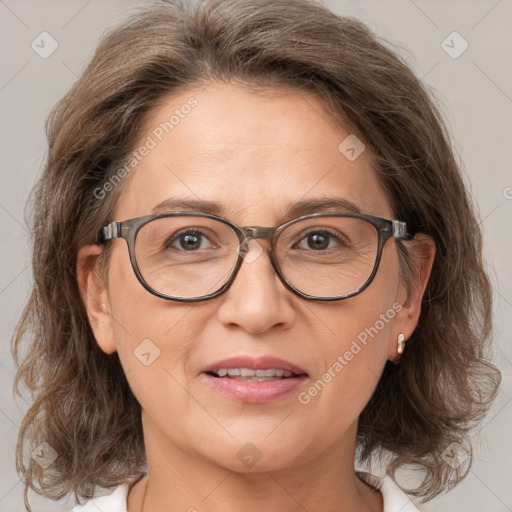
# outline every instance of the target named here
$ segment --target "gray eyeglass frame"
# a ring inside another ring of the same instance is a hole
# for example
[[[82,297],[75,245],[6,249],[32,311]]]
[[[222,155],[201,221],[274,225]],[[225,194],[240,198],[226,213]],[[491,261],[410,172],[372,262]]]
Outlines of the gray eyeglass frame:
[[[100,246],[111,240],[121,238],[127,242],[130,260],[135,274],[141,284],[147,291],[160,298],[181,302],[200,302],[214,298],[225,292],[233,283],[244,259],[241,249],[238,253],[237,259],[229,279],[219,290],[203,296],[186,298],[172,296],[160,293],[147,284],[142,275],[138,266],[135,255],[135,241],[138,231],[146,224],[156,219],[167,217],[184,216],[204,217],[222,222],[231,228],[236,234],[243,249],[251,239],[262,239],[270,242],[270,259],[273,267],[280,279],[287,288],[302,298],[317,301],[335,301],[344,300],[359,294],[371,284],[377,272],[380,262],[383,248],[388,239],[393,237],[408,240],[414,239],[412,235],[408,233],[405,222],[361,213],[345,212],[319,212],[298,217],[280,225],[272,227],[250,226],[241,227],[222,217],[207,213],[196,211],[173,211],[138,217],[123,221],[114,221],[103,227],[97,234],[95,243]],[[374,267],[366,281],[356,290],[347,294],[331,297],[313,296],[300,291],[291,284],[284,275],[278,262],[275,249],[279,236],[286,228],[295,223],[311,218],[332,216],[354,218],[366,221],[374,227],[378,234],[378,244]]]

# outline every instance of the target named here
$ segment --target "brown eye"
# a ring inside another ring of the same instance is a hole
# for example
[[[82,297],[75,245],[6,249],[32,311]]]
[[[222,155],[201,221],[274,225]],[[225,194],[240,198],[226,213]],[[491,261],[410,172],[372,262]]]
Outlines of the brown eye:
[[[207,236],[199,230],[192,230],[188,230],[179,232],[168,239],[165,243],[163,249],[166,250],[174,250],[194,252],[199,249],[206,249],[212,247],[207,247],[209,240]]]
[[[312,230],[303,237],[298,248],[306,250],[309,249],[319,251],[331,248],[333,248],[333,245],[339,248],[346,248],[348,245],[346,238],[339,233],[337,235],[327,230]]]

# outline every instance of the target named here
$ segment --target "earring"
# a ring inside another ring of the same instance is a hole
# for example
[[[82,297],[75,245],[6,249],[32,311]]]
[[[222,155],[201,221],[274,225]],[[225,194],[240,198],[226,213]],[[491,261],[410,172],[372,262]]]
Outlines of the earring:
[[[403,354],[405,343],[406,341],[404,336],[401,332],[398,336],[398,340],[397,341],[398,345],[397,350],[398,354]]]

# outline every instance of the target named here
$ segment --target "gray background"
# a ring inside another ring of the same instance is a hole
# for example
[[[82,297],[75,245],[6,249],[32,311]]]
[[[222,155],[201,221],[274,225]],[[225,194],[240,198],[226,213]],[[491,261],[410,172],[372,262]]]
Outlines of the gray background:
[[[510,338],[512,311],[512,228],[512,174],[511,169],[512,59],[512,0],[387,0],[324,0],[324,4],[339,13],[358,17],[383,37],[403,48],[400,52],[438,98],[454,138],[456,150],[462,159],[468,184],[479,207],[484,234],[485,250],[495,294],[496,345],[495,360],[503,374],[503,384],[497,401],[474,441],[475,460],[469,476],[455,489],[423,506],[425,511],[512,511],[511,468],[512,438],[506,428],[512,417],[511,354]],[[134,0],[70,0],[37,2],[25,0],[0,0],[0,98],[1,120],[0,255],[0,361],[1,369],[0,400],[0,512],[23,511],[22,487],[13,465],[15,438],[25,404],[12,398],[11,386],[14,370],[9,347],[9,339],[29,292],[31,279],[30,260],[23,210],[30,189],[40,171],[45,151],[44,123],[49,110],[78,77],[106,27],[120,19],[125,8],[141,3]],[[58,49],[46,59],[41,58],[30,45],[44,30],[58,42]],[[55,503],[34,498],[35,511],[57,510]],[[463,47],[464,39],[469,46],[465,52],[453,59]],[[463,37],[449,36],[454,30]]]

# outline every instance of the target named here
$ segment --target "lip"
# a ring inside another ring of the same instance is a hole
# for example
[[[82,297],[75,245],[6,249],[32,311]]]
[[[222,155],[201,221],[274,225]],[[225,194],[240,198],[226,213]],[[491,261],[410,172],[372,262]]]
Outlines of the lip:
[[[303,374],[299,376],[266,381],[243,381],[235,379],[225,378],[219,378],[203,372],[201,376],[211,387],[221,394],[231,399],[247,403],[259,404],[272,402],[289,394],[297,390],[309,377]]]
[[[283,359],[271,356],[254,357],[248,356],[238,356],[218,361],[203,368],[202,373],[214,372],[221,368],[244,368],[256,370],[259,369],[265,370],[272,369],[280,369],[300,375],[305,374],[307,377],[307,372],[297,365]]]
[[[297,390],[309,377],[308,373],[297,365],[282,359],[268,356],[255,358],[248,356],[240,356],[219,361],[205,367],[201,376],[205,382],[219,393],[231,399],[247,403],[259,404],[273,402]],[[206,372],[214,372],[221,368],[246,368],[255,370],[280,369],[291,372],[297,375],[291,377],[264,381],[246,381],[234,379],[214,377]]]

